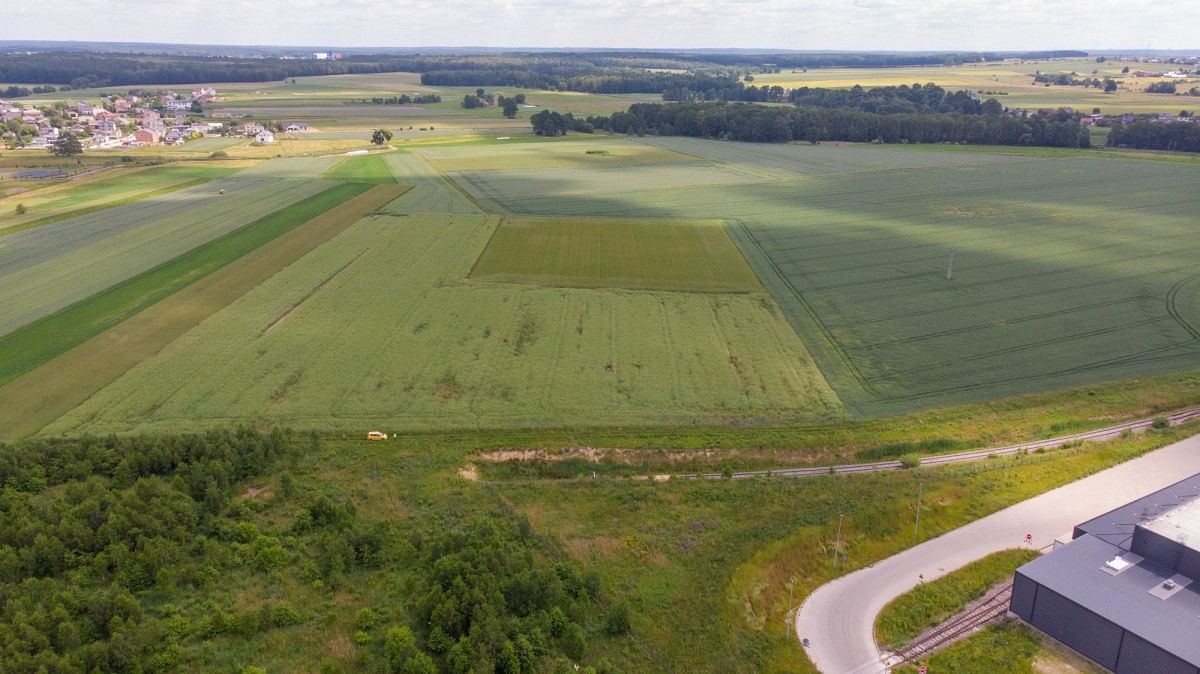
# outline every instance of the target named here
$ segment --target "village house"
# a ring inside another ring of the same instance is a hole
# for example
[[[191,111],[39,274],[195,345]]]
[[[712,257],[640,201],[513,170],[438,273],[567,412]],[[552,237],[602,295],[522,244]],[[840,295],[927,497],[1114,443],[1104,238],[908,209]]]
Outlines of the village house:
[[[258,144],[272,144],[275,140],[274,134],[270,131],[264,129],[255,134],[255,142]]]
[[[154,144],[159,142],[162,136],[162,132],[140,127],[135,133],[135,138],[138,143],[147,144]]]
[[[255,136],[259,133],[265,130],[265,128],[262,124],[255,122],[249,122],[243,125],[242,132],[246,137]]]
[[[310,128],[306,122],[299,121],[301,122],[291,122],[287,123],[285,127],[285,131],[290,132],[299,132],[306,131]]]
[[[91,104],[84,101],[78,101],[71,107],[80,115],[92,115],[94,111],[94,106]]]

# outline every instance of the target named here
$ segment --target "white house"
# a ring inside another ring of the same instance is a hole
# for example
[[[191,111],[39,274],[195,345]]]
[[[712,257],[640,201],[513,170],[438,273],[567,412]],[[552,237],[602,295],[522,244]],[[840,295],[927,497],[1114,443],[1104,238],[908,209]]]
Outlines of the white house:
[[[306,122],[291,122],[286,125],[285,131],[290,132],[298,132],[307,131],[309,127]]]
[[[255,136],[255,142],[259,144],[270,144],[274,142],[275,138],[273,133],[265,129],[258,132]]]

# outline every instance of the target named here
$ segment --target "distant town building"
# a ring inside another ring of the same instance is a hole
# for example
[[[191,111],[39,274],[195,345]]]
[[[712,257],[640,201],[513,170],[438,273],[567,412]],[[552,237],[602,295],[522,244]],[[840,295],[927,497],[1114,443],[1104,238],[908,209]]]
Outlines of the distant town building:
[[[275,136],[271,131],[263,130],[254,135],[255,142],[259,144],[270,144],[275,142]]]

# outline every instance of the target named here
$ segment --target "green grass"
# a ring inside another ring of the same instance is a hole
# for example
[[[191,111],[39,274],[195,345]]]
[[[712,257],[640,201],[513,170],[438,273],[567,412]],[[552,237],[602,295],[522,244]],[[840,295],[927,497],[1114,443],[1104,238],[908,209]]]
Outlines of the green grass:
[[[1,337],[0,352],[6,355],[0,362],[0,385],[7,383],[161,299],[190,284],[346,199],[365,190],[366,185],[346,184],[333,187],[295,203],[191,250],[186,253]]]
[[[932,538],[1017,502],[1195,432],[1194,427],[1061,452],[1003,459],[934,470],[798,480],[781,478],[740,481],[638,481],[584,478],[566,481],[521,480],[494,482],[487,485],[529,518],[537,531],[556,539],[568,554],[618,589],[635,612],[633,644],[613,644],[601,653],[631,671],[813,672],[787,622],[786,615],[819,585],[915,545],[911,520],[919,482],[923,485],[922,539]],[[845,543],[846,563],[835,568],[830,555],[837,531],[842,513],[841,540]]]
[[[474,280],[574,287],[611,287],[708,292],[752,292],[763,290],[757,279],[720,221],[680,222],[676,221],[538,218],[508,217],[496,230],[469,276]]]
[[[957,674],[1035,674],[1034,662],[1041,650],[1041,645],[1037,637],[1027,628],[1015,622],[1007,622],[997,625],[993,625],[964,641],[958,642],[922,661],[930,672],[953,672]],[[894,669],[899,674],[915,674],[919,671],[917,665],[906,665]]]
[[[329,179],[347,182],[358,182],[376,184],[395,184],[396,181],[383,155],[379,154],[349,157],[326,172],[323,177]]]
[[[876,618],[876,640],[885,648],[894,649],[904,645],[926,630],[940,624],[963,609],[969,603],[982,597],[1000,582],[1010,579],[1016,568],[1036,558],[1039,553],[1030,549],[1014,549],[994,553],[938,579],[919,585],[913,590],[889,603]]]

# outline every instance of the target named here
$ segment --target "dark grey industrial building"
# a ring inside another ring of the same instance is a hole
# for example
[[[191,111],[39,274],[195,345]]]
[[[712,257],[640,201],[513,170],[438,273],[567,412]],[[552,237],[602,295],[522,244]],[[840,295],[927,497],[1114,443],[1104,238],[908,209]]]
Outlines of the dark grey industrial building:
[[[1200,475],[1196,475],[1075,527],[1072,540],[1016,571],[1010,610],[1024,621],[1102,666],[1119,674],[1200,674],[1200,584],[1192,581],[1200,576]]]

